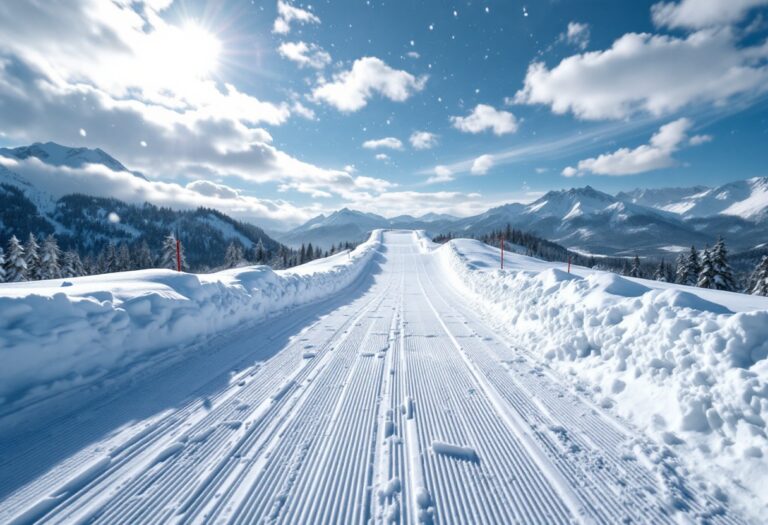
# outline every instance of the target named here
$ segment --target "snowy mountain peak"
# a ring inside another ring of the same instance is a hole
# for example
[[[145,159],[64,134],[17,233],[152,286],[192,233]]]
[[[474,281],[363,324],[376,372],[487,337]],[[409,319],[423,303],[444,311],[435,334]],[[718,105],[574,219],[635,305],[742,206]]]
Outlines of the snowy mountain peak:
[[[141,174],[129,170],[120,162],[99,148],[92,149],[83,147],[70,147],[51,142],[35,143],[31,145],[13,148],[0,148],[0,155],[18,160],[23,160],[33,157],[44,163],[55,166],[64,166],[72,168],[81,168],[88,164],[96,164],[105,166],[114,171],[128,171],[139,177],[144,178]]]

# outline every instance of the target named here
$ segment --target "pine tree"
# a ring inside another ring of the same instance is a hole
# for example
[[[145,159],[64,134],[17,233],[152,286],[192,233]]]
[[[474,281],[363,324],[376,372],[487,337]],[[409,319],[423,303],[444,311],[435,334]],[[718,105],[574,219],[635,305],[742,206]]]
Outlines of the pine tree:
[[[133,259],[134,261],[134,265],[136,269],[148,269],[153,267],[153,258],[151,252],[147,243],[144,239],[135,250]]]
[[[732,291],[736,289],[736,283],[731,269],[727,260],[727,250],[724,242],[722,238],[718,238],[717,242],[713,248],[710,255],[714,273],[714,279],[711,287],[720,290]]]
[[[4,252],[1,246],[0,248],[0,283],[6,282],[5,281],[6,274],[5,267],[5,262]]]
[[[109,273],[117,271],[117,254],[115,245],[110,241],[104,248],[99,256],[99,273]]]
[[[84,266],[77,252],[73,250],[69,250],[64,253],[63,258],[63,262],[61,272],[61,276],[64,278],[69,278],[84,276],[86,273]]]
[[[306,260],[306,248],[303,242],[300,249],[299,264],[303,264]]]
[[[687,284],[687,263],[688,259],[686,255],[680,252],[676,260],[674,282],[678,284]]]
[[[40,259],[40,279],[57,279],[61,277],[61,263],[62,255],[55,238],[52,234],[48,236],[43,243]]]
[[[662,258],[657,267],[653,277],[654,280],[662,282],[667,282],[668,276],[666,264],[664,258]]]
[[[312,245],[311,242],[307,244],[305,260],[307,262],[313,260],[314,256],[314,250]]]
[[[621,271],[621,275],[625,276],[629,275],[631,270],[627,259],[623,259],[623,261]]]
[[[225,261],[224,263],[227,268],[234,268],[240,266],[242,263],[244,258],[244,254],[242,246],[237,242],[233,241],[228,244],[225,254]]]
[[[39,254],[40,248],[34,233],[30,233],[26,244],[24,248],[26,267],[26,280],[37,280],[41,279],[41,275],[40,258]]]
[[[84,271],[83,275],[94,275],[98,273],[98,264],[91,255],[87,255],[83,260],[83,266],[85,271]]]
[[[640,260],[638,255],[635,255],[632,265],[629,271],[629,276],[638,278],[643,277],[643,274],[640,265]]]
[[[676,278],[676,283],[693,286],[697,286],[701,269],[700,257],[696,248],[692,245],[689,254],[686,256],[680,255],[684,257],[682,266],[678,266]]]
[[[716,274],[710,251],[707,247],[702,253],[701,267],[698,278],[697,286],[703,288],[714,288]]]
[[[768,296],[768,255],[763,257],[759,264],[756,267],[751,278],[751,285],[749,291],[751,294],[764,296]]]
[[[256,262],[264,262],[267,258],[265,250],[264,245],[260,237],[254,250]]]
[[[24,248],[14,234],[9,241],[8,248],[8,252],[5,263],[5,276],[6,282],[21,282],[27,280],[27,268]]]
[[[172,233],[165,237],[162,247],[162,250],[160,262],[160,267],[175,270],[177,269],[177,240],[174,234]],[[179,246],[181,266],[183,270],[188,268],[187,265],[184,252],[183,244],[179,242]]]
[[[116,262],[115,266],[117,271],[128,271],[133,269],[133,266],[129,249],[127,243],[121,243],[119,248],[117,249],[116,258]]]

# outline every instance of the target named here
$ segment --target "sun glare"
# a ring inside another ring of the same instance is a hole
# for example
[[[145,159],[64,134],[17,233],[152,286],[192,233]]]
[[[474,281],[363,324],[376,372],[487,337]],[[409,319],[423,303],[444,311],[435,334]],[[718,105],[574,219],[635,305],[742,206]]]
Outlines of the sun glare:
[[[221,49],[221,43],[213,34],[194,22],[190,22],[180,27],[169,26],[156,33],[151,52],[151,60],[157,73],[164,77],[171,76],[180,81],[205,78],[215,72],[218,66]]]

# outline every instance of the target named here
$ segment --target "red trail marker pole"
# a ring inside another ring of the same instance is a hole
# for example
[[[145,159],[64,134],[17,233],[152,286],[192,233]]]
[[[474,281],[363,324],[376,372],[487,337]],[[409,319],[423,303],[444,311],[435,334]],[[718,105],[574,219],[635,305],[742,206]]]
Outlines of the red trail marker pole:
[[[178,238],[176,241],[176,250],[177,270],[179,272],[181,272],[181,266],[180,241]]]

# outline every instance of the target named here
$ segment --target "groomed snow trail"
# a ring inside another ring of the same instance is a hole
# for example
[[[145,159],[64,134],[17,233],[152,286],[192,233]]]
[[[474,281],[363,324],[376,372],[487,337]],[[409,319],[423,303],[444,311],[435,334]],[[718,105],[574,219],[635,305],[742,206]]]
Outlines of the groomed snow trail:
[[[412,232],[385,232],[381,252],[365,275],[336,298],[293,310],[270,321],[219,336],[184,362],[70,397],[0,419],[0,523],[390,523],[743,523],[730,509],[685,478],[685,470],[674,456],[603,412],[489,330],[463,297],[451,289],[444,267],[434,256],[420,253]]]

